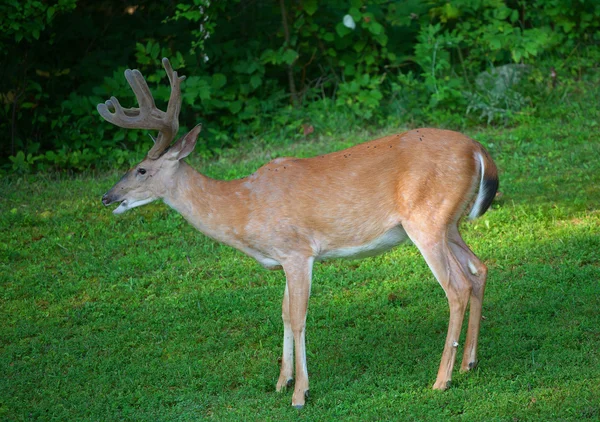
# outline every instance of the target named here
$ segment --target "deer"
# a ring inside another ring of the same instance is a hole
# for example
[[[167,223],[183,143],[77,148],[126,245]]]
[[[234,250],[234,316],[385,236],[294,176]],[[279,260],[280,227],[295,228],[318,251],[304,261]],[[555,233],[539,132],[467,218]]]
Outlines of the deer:
[[[123,108],[115,96],[97,106],[98,113],[107,121],[119,127],[152,130],[159,132],[145,158],[127,172],[101,199],[104,206],[119,203],[112,213],[118,214],[160,199],[206,236],[236,248],[268,269],[284,271],[286,282],[282,300],[283,346],[277,392],[294,386],[291,405],[302,409],[308,396],[309,384],[305,344],[307,312],[314,262],[337,258],[362,258],[382,253],[406,241],[415,245],[445,293],[449,304],[449,324],[439,368],[433,389],[444,390],[450,387],[466,307],[471,303],[460,371],[465,373],[476,366],[483,298],[488,268],[469,248],[459,233],[459,222],[466,214],[470,220],[483,215],[490,206],[498,188],[498,172],[495,163],[481,144],[458,132],[431,128],[419,128],[365,142],[343,150],[310,158],[275,158],[245,178],[226,181],[212,179],[196,171],[183,160],[194,150],[202,126],[198,124],[174,143],[178,132],[181,103],[181,83],[185,78],[174,71],[168,59],[162,60],[171,88],[166,112],[158,109],[143,75],[137,70],[125,70],[125,76],[139,104],[136,108]]]

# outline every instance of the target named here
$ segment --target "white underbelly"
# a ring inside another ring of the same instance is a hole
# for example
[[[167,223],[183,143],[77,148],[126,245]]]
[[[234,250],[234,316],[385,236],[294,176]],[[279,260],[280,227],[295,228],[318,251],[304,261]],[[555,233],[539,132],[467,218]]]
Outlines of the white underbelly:
[[[260,257],[262,258],[257,258],[257,261],[264,267],[268,269],[277,269],[281,267],[281,266],[280,262],[274,259],[265,257]]]
[[[402,226],[396,226],[386,232],[377,238],[367,243],[355,246],[322,251],[316,258],[318,260],[323,260],[337,258],[362,258],[377,255],[386,251],[406,241],[408,237]]]

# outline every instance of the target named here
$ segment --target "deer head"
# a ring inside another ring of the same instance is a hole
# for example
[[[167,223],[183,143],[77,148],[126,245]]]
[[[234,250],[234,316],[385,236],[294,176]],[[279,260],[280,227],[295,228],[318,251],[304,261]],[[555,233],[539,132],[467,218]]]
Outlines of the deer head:
[[[177,179],[175,175],[179,167],[179,162],[193,151],[196,143],[197,137],[201,130],[201,125],[198,125],[155,159],[147,157],[127,172],[116,185],[111,188],[102,198],[102,202],[106,206],[116,202],[121,203],[112,213],[120,214],[132,208],[138,207],[165,197],[166,192],[173,189]]]
[[[164,197],[165,192],[174,182],[174,175],[179,165],[179,161],[187,156],[194,148],[201,126],[197,126],[170,147],[171,143],[177,134],[179,127],[178,119],[181,106],[181,94],[180,85],[186,76],[179,76],[172,68],[168,59],[163,58],[162,62],[170,82],[171,92],[166,112],[157,108],[154,99],[144,78],[138,70],[125,70],[125,76],[135,95],[140,107],[124,109],[114,96],[104,103],[98,104],[97,109],[100,115],[109,122],[123,128],[130,128],[158,130],[160,134],[154,139],[154,144],[144,160],[127,172],[116,185],[103,196],[102,201],[104,205],[120,202],[114,213],[121,214],[129,209],[143,205]]]

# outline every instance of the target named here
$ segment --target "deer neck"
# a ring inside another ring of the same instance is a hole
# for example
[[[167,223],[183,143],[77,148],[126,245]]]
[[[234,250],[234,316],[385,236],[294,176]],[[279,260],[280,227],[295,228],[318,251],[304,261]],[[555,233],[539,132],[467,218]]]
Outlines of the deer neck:
[[[186,163],[182,161],[172,180],[172,185],[167,187],[164,199],[165,203],[180,213],[189,223],[208,236],[219,241],[235,246],[239,243],[237,227],[245,226],[246,202],[243,198],[247,196],[239,181],[223,181],[212,179],[199,173]]]

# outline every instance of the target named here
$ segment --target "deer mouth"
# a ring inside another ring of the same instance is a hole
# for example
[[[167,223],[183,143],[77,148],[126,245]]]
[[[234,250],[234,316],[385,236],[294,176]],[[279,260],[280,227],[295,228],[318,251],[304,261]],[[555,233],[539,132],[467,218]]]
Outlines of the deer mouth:
[[[135,208],[152,202],[157,198],[146,198],[148,199],[135,200],[137,199],[130,200],[126,199],[119,201],[114,201],[111,203],[120,202],[117,208],[113,210],[113,214],[117,215],[121,214],[130,209]]]
[[[120,199],[122,198],[117,198],[109,192],[102,197],[102,203],[106,206],[116,203],[120,204],[113,210],[113,214],[121,214],[130,209],[144,205],[152,202],[158,198],[152,196],[148,198],[142,199],[133,199],[129,198]]]
[[[118,207],[113,210],[113,214],[117,215],[120,214],[124,213],[126,211],[131,208],[129,205],[128,201],[126,199],[121,201],[120,202],[118,206]]]
[[[113,195],[110,195],[110,192],[102,196],[102,202],[104,206],[108,206],[114,203],[119,203],[119,206],[114,210],[113,211],[114,214],[119,214],[127,210],[128,208],[127,202],[129,202],[125,199],[119,200],[115,199]]]

